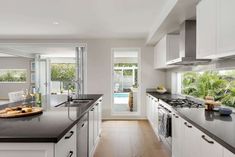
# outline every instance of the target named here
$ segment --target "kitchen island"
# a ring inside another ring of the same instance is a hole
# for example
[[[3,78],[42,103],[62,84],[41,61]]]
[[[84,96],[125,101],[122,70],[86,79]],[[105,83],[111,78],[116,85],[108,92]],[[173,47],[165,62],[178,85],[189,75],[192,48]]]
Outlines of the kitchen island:
[[[172,107],[172,152],[172,156],[176,157],[179,156],[186,156],[181,154],[183,152],[188,156],[203,156],[203,154],[207,154],[207,156],[210,151],[211,156],[226,157],[234,157],[235,151],[235,117],[234,113],[229,116],[220,116],[218,112],[209,111],[205,111],[205,109],[200,107],[198,108],[176,107]],[[154,97],[159,104],[166,99],[180,99],[185,98],[184,96],[172,94],[159,94],[155,92],[147,92],[147,95],[151,96],[154,100]],[[178,150],[183,148],[185,150]],[[200,151],[197,149],[194,148],[199,148]]]
[[[90,147],[95,146],[95,142],[97,142],[97,138],[100,131],[101,112],[101,108],[102,94],[90,94],[86,95],[79,95],[76,99],[86,100],[90,100],[90,102],[86,104],[81,104],[75,107],[65,106],[63,103],[67,101],[67,95],[57,95],[45,96],[42,103],[43,113],[38,115],[26,117],[16,118],[0,118],[0,157],[6,157],[21,156],[27,157],[31,156],[38,157],[59,157],[64,155],[74,157],[76,156],[77,143],[77,136],[79,133],[77,125],[79,124],[81,120],[85,119],[89,119],[89,125],[91,126],[95,126],[96,128],[93,127],[94,131],[89,130],[89,139],[92,135],[93,138],[91,142]],[[18,105],[20,105],[20,101],[15,103],[13,103],[2,105],[1,108],[3,108]],[[94,148],[89,148],[89,153],[93,152]],[[65,150],[67,146],[69,150]]]

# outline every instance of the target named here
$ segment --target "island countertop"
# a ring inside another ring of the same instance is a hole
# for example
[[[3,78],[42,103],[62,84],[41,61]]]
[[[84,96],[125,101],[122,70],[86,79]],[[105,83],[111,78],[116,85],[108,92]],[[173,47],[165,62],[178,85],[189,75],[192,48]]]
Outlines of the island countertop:
[[[45,96],[45,98],[42,105],[43,109],[43,113],[38,115],[26,117],[16,118],[0,118],[0,142],[52,142],[56,143],[81,119],[83,115],[85,115],[102,96],[102,94],[89,94],[85,95],[79,95],[78,99],[90,99],[92,100],[89,104],[85,105],[82,104],[77,107],[55,107],[55,106],[64,102],[68,99],[66,95],[57,95]],[[9,104],[3,105],[0,108],[3,108],[7,106],[12,106],[19,105],[19,103],[13,103]]]
[[[189,122],[197,128],[219,143],[226,148],[232,152],[235,153],[235,115],[234,113],[229,116],[220,116],[219,113],[211,111],[207,111],[206,112],[204,108],[176,108],[172,107],[174,111],[175,111],[184,119]],[[179,95],[169,94],[159,94],[155,92],[146,92],[155,98],[163,100],[167,98],[183,98]]]

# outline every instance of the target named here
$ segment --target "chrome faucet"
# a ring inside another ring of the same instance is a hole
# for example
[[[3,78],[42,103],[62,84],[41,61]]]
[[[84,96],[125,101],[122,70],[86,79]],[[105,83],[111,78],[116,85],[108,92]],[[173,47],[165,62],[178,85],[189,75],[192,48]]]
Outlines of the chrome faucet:
[[[73,98],[70,94],[70,90],[69,85],[71,84],[69,84],[67,88],[68,88],[68,92],[67,101],[69,102],[73,101]],[[80,87],[80,82],[77,80],[71,80],[73,81],[68,81],[68,83],[75,83],[77,84],[77,88],[79,88],[76,90],[80,91],[79,90],[81,86]],[[78,92],[78,93],[79,93],[80,92]]]

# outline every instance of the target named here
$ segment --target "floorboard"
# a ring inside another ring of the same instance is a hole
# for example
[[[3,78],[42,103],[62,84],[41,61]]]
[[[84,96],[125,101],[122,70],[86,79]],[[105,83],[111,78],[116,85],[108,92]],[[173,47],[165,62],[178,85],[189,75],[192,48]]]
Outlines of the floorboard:
[[[169,152],[156,138],[153,131],[148,122],[149,121],[140,120],[142,121],[104,121],[102,124],[102,132],[100,141],[95,152],[95,153],[94,157],[170,157],[170,153]]]

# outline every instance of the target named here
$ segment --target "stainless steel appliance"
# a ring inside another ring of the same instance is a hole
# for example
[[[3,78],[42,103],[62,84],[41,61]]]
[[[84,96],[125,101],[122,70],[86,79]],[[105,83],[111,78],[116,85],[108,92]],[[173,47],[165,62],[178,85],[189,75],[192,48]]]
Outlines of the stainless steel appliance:
[[[180,36],[179,51],[178,58],[176,58],[167,62],[168,65],[190,65],[199,64],[203,64],[207,63],[211,61],[210,59],[198,59],[196,56],[196,21],[194,20],[186,20],[181,26],[180,32]]]
[[[199,108],[204,107],[201,102],[197,102],[189,99],[170,98],[166,98],[166,99],[159,100],[158,115],[158,132],[160,140],[171,150],[171,146],[172,140],[171,133],[172,129],[171,122],[172,112],[173,108]]]
[[[158,131],[160,140],[170,149],[171,149],[172,138],[171,137],[171,120],[172,114],[171,110],[167,105],[160,101],[158,109]]]

